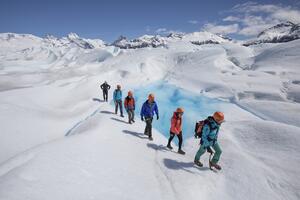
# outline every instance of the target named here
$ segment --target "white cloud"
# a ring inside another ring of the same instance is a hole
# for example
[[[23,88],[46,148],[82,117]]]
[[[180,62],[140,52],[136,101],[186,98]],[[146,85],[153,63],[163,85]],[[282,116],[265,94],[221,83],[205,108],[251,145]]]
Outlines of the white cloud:
[[[270,4],[260,4],[253,2],[248,2],[243,4],[239,4],[233,7],[232,12],[239,13],[243,13],[247,15],[258,15],[256,14],[264,15],[268,15],[266,16],[275,20],[288,21],[290,21],[294,23],[300,23],[300,10],[296,8],[292,8],[291,6],[285,6]]]
[[[189,20],[188,23],[193,24],[197,24],[200,23],[196,20]]]
[[[167,29],[165,28],[159,28],[154,32],[158,33],[162,33],[167,31]]]
[[[224,18],[223,21],[233,22],[237,22],[241,20],[239,17],[233,16],[228,16]]]
[[[229,11],[230,15],[224,17],[219,24],[215,24],[209,23],[204,25],[204,29],[212,32],[217,33],[216,32],[225,34],[234,33],[246,36],[256,36],[262,31],[279,23],[282,22],[290,21],[294,23],[300,23],[300,11],[297,6],[293,7],[289,6],[278,5],[272,4],[259,4],[255,2],[249,2],[245,3],[236,5]],[[222,24],[222,22],[226,22],[226,25]],[[231,22],[232,24],[227,25]]]
[[[275,19],[279,19],[289,21],[296,23],[300,23],[300,11],[296,10],[279,10],[276,12],[272,13],[272,15]]]
[[[224,25],[218,25],[210,23],[208,23],[204,25],[203,30],[214,33],[225,34],[235,33],[238,32],[239,28],[239,25],[238,24]]]
[[[181,31],[177,30],[170,30],[166,28],[158,28],[155,32],[158,34],[163,34],[178,33],[183,33]]]
[[[256,36],[257,34],[270,27],[270,25],[257,25],[253,26],[248,26],[241,29],[238,33],[238,34],[246,36]]]

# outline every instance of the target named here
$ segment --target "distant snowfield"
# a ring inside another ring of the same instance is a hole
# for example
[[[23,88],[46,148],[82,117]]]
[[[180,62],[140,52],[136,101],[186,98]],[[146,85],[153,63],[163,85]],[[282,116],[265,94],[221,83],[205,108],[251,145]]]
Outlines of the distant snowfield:
[[[248,47],[213,36],[213,40],[217,40],[221,44],[194,45],[190,41],[207,41],[211,35],[202,32],[187,35],[182,39],[168,38],[166,47],[124,50],[111,46],[105,46],[99,41],[91,41],[97,48],[83,49],[87,42],[72,35],[71,39],[59,41],[52,38],[43,39],[30,35],[14,35],[0,34],[0,171],[0,199],[128,199],[235,199],[300,199],[300,193],[300,135],[300,73],[299,69],[300,53],[300,40],[278,44],[262,44]],[[159,121],[154,120],[154,141],[150,142],[143,134],[144,125],[140,120],[137,112],[135,125],[126,124],[127,119],[112,114],[113,108],[110,103],[101,102],[102,96],[99,86],[105,79],[114,87],[119,82],[123,87],[124,95],[130,90],[134,90],[139,107],[151,90],[155,95],[161,112]],[[208,155],[203,158],[205,167],[199,169],[193,165],[193,159],[198,147],[199,141],[191,138],[194,122],[215,111],[220,110],[225,113],[226,121],[222,126],[219,139],[223,152],[220,163],[224,169],[217,174],[207,169]],[[178,106],[185,107],[184,147],[188,154],[182,156],[165,148],[172,111]]]

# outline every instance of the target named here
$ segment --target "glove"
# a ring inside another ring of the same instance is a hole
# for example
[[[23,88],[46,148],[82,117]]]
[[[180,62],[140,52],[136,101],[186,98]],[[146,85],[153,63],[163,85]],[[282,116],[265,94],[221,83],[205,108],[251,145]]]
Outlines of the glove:
[[[159,115],[157,115],[157,120],[159,120]]]
[[[144,121],[143,115],[141,118],[142,121]]]
[[[213,154],[214,153],[212,149],[209,147],[207,147],[207,152],[211,154]]]

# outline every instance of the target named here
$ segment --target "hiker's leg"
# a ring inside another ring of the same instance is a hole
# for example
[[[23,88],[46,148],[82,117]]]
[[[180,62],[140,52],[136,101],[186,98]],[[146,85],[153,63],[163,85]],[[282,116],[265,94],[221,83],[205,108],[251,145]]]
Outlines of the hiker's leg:
[[[122,104],[122,100],[120,100],[119,103],[120,111],[122,117],[123,115],[123,109]]]
[[[105,90],[103,90],[103,99],[105,102]]]
[[[206,147],[205,147],[202,145],[201,145],[195,156],[195,161],[199,161],[201,156],[205,153],[206,149]]]
[[[181,133],[177,135],[179,141],[178,146],[179,148],[178,149],[180,150],[182,146],[183,139],[182,136],[182,132],[179,132]]]
[[[128,110],[128,120],[130,124],[132,120],[132,110]]]
[[[222,151],[218,143],[216,142],[212,147],[215,151],[214,155],[212,159],[212,163],[216,164],[219,160],[222,153]]]
[[[115,101],[115,114],[119,113],[118,112],[118,103],[119,102]]]
[[[135,114],[133,109],[132,111],[132,116],[131,120],[134,121]]]
[[[152,137],[152,124],[153,118],[152,116],[149,120],[149,137]]]
[[[149,121],[148,123],[149,119],[150,118],[146,118],[144,119],[146,124],[144,133],[145,135],[149,135]]]
[[[109,91],[105,90],[104,93],[105,98],[103,99],[106,101],[108,101],[108,92]]]
[[[170,145],[172,140],[173,140],[173,139],[175,135],[174,133],[170,132],[170,136],[168,141],[168,145]]]

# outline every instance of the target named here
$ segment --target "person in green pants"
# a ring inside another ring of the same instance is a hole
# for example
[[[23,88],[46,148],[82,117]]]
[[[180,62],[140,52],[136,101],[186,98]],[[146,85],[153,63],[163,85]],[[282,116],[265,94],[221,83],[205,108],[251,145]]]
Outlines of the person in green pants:
[[[220,158],[222,151],[217,141],[218,137],[218,133],[220,128],[221,123],[224,121],[224,114],[221,112],[215,112],[214,115],[207,118],[208,122],[203,126],[202,130],[201,145],[195,156],[194,163],[198,166],[202,167],[203,165],[200,161],[200,157],[204,154],[207,149],[211,147],[213,148],[215,152],[213,157],[209,164],[211,169],[212,166],[218,170],[221,170],[221,166],[217,164]]]

